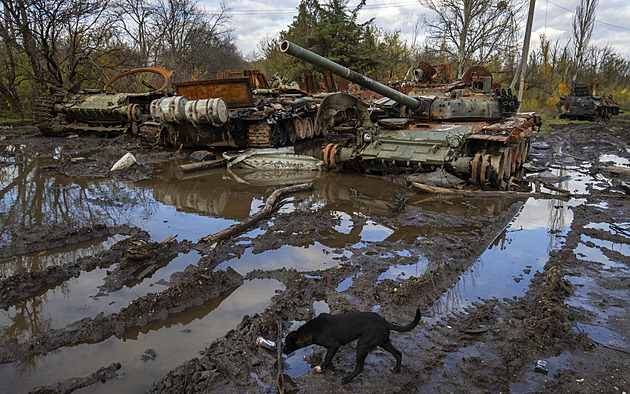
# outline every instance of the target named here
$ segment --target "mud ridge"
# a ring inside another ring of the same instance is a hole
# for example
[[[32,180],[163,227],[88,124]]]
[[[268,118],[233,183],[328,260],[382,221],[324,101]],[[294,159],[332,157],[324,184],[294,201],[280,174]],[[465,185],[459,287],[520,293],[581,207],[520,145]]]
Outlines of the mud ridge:
[[[53,265],[40,270],[33,270],[25,273],[15,274],[0,281],[0,307],[5,307],[19,300],[29,297],[48,285],[53,285],[74,277],[78,277],[82,272],[92,270],[98,267],[104,268],[123,259],[129,247],[139,240],[148,239],[150,235],[143,230],[129,228],[127,225],[122,227],[110,228],[106,231],[96,231],[102,234],[114,235],[118,234],[129,235],[129,238],[120,241],[113,245],[107,250],[99,252],[97,255],[85,257],[62,265]]]
[[[2,247],[0,250],[0,258],[3,258],[22,255],[35,252],[40,252],[45,251],[49,252],[53,249],[77,244],[99,238],[111,236],[119,234],[125,235],[129,235],[131,231],[130,227],[126,225],[111,227],[102,224],[98,224],[90,227],[73,228],[55,225],[55,226],[34,227],[22,228],[18,229],[14,228],[7,229],[13,234],[13,236],[10,244]]]
[[[105,316],[101,313],[94,318],[86,318],[71,324],[62,329],[56,329],[37,336],[28,341],[19,343],[15,340],[6,342],[0,345],[0,363],[5,363],[18,361],[30,356],[49,352],[61,347],[101,341],[112,335],[120,335],[130,328],[135,327],[142,327],[153,321],[164,320],[169,316],[186,310],[191,307],[198,306],[210,300],[219,296],[222,292],[241,285],[244,278],[232,269],[228,267],[227,271],[208,272],[199,275],[193,280],[179,283],[160,293],[156,294],[151,293],[143,297],[138,298],[117,313]]]
[[[71,378],[50,386],[37,386],[28,393],[37,394],[69,393],[70,393],[79,389],[88,387],[94,384],[117,378],[119,373],[115,372],[121,368],[121,363],[113,363],[108,366],[103,367],[86,377],[80,378]]]

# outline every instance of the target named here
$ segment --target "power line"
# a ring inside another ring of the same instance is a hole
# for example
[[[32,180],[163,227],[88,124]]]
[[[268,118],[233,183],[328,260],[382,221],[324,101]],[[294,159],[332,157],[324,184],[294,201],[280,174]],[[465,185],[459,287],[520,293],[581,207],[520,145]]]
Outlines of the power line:
[[[606,25],[616,28],[617,28],[630,31],[630,28],[615,25],[595,19],[595,23],[596,22]],[[571,10],[559,5],[554,3],[551,1],[547,0],[548,3],[571,13],[574,14],[575,12]]]

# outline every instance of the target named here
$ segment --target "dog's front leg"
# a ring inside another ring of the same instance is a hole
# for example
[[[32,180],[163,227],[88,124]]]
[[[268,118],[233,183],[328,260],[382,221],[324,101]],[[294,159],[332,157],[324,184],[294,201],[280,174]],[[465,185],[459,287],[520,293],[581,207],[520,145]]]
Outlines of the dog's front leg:
[[[332,360],[337,351],[338,351],[339,345],[333,345],[335,346],[331,346],[327,347],[327,350],[323,363],[321,364],[320,371],[317,372],[322,372],[326,369],[330,369],[331,371],[335,371],[333,364],[332,365]]]

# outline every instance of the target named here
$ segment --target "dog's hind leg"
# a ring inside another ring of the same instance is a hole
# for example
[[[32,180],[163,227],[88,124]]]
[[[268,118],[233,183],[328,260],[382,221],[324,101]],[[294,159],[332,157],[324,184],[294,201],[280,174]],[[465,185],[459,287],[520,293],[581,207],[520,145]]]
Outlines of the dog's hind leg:
[[[394,368],[391,370],[397,373],[400,372],[401,368],[402,353],[397,349],[392,344],[388,338],[387,341],[380,345],[380,347],[389,352],[396,358],[396,364]]]
[[[360,373],[364,370],[364,363],[366,358],[368,354],[371,349],[365,347],[361,347],[357,346],[356,363],[354,371],[349,375],[342,378],[342,383],[347,383],[349,382]]]

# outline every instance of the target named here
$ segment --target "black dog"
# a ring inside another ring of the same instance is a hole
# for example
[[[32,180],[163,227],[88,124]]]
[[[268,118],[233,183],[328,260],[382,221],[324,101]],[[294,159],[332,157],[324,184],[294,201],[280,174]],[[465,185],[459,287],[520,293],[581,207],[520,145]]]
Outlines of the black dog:
[[[287,335],[283,350],[283,354],[290,354],[296,350],[312,344],[316,344],[327,348],[327,352],[321,367],[315,367],[320,371],[326,368],[333,370],[332,359],[339,347],[357,339],[356,354],[357,359],[354,371],[342,379],[342,383],[347,383],[363,371],[365,359],[370,351],[379,346],[393,355],[396,359],[396,364],[392,371],[400,373],[402,353],[391,344],[389,336],[389,330],[402,331],[410,331],[418,324],[421,318],[421,313],[418,307],[413,322],[405,326],[398,326],[391,323],[377,313],[369,312],[359,312],[341,315],[331,315],[327,313],[323,313]]]

